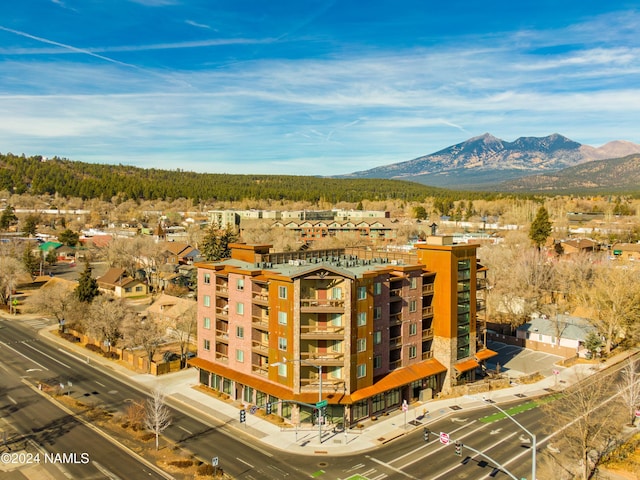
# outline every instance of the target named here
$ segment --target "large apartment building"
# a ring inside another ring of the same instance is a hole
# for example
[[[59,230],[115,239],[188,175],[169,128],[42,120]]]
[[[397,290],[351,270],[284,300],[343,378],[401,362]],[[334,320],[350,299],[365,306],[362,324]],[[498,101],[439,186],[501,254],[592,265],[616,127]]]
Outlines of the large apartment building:
[[[232,244],[230,258],[215,262],[198,263],[198,357],[189,362],[200,370],[200,382],[249,405],[264,408],[269,402],[271,410],[295,424],[305,421],[313,414],[316,403],[326,400],[327,421],[347,424],[397,408],[405,401],[428,400],[440,392],[448,392],[457,384],[475,380],[476,366],[495,353],[477,346],[476,325],[478,278],[476,245],[454,245],[450,237],[432,236],[412,254],[390,254],[354,249],[312,250],[293,252],[270,252],[270,245]]]

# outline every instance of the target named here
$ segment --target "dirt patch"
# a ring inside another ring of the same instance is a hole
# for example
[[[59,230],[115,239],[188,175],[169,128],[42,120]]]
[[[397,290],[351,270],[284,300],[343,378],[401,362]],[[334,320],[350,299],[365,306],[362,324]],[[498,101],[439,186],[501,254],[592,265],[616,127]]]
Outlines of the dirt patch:
[[[209,464],[198,458],[191,452],[160,436],[159,441],[159,450],[155,449],[155,435],[144,429],[143,422],[139,409],[133,408],[123,414],[113,414],[97,405],[82,401],[61,393],[58,387],[41,384],[42,391],[51,395],[57,401],[75,413],[75,415],[91,423],[146,460],[172,475],[178,480],[231,479],[220,467],[216,470]]]

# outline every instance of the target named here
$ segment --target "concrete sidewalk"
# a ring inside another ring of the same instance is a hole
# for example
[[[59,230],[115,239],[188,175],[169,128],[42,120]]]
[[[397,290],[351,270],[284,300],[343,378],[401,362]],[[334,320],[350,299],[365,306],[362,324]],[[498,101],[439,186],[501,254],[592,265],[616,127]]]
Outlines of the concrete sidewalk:
[[[239,409],[234,405],[216,398],[195,388],[199,385],[197,369],[192,368],[160,376],[137,373],[124,366],[103,357],[79,345],[68,342],[55,335],[50,327],[40,330],[41,335],[90,362],[99,363],[149,390],[158,389],[164,392],[175,404],[188,406],[201,412],[203,420],[214,419],[253,437],[257,440],[274,448],[301,454],[318,454],[337,455],[369,450],[415,430],[420,429],[439,419],[486,405],[481,398],[460,397],[410,404],[407,413],[397,410],[375,420],[369,419],[360,423],[361,428],[353,428],[346,431],[334,431],[328,427],[322,433],[322,442],[319,441],[319,427],[294,428],[275,425],[261,417],[247,413],[245,423],[239,422]],[[556,377],[547,377],[534,384],[513,384],[510,388],[484,393],[484,397],[499,404],[520,399],[524,400],[547,394],[553,390],[562,390],[577,380],[577,374],[583,376],[593,373],[598,366],[582,364],[568,368],[558,367],[559,373]]]

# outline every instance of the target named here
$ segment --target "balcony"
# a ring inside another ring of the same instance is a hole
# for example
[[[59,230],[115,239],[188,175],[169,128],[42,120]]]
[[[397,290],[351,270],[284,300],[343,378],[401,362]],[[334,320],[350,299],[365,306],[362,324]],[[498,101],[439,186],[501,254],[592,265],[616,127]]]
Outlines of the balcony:
[[[300,330],[300,335],[301,339],[341,340],[344,338],[344,327],[340,326],[326,325],[301,325]]]
[[[228,343],[229,339],[229,335],[227,330],[216,330],[215,336],[216,340],[217,341],[221,341],[227,343]]]
[[[483,299],[476,299],[476,311],[482,311],[486,309],[486,301]]]
[[[268,377],[268,365],[266,366],[252,365],[251,369],[253,374],[262,376],[267,377]]]
[[[216,316],[218,316],[224,318],[228,318],[228,306],[227,306],[220,308],[216,308]]]
[[[401,347],[403,342],[402,341],[402,336],[398,336],[389,339],[389,348],[394,348]]]
[[[265,343],[258,341],[252,341],[252,351],[266,356],[268,355],[269,347],[267,343]]]
[[[343,312],[345,303],[343,299],[301,299],[300,304],[301,312],[308,313],[318,313],[322,312],[333,313],[339,313]]]
[[[269,299],[268,295],[268,291],[260,291],[258,292],[252,292],[252,301],[259,304],[268,305],[268,301]]]
[[[301,364],[303,366],[309,367],[309,364],[319,365],[336,366],[340,366],[344,365],[344,352],[300,352],[300,358],[306,362]]]
[[[433,328],[429,328],[422,331],[422,338],[423,342],[425,340],[433,339]]]
[[[216,295],[228,297],[228,287],[225,283],[225,285],[216,285],[215,292],[216,290]]]
[[[265,316],[252,316],[252,327],[264,330],[268,330],[269,328],[269,318]]]
[[[427,351],[422,353],[422,360],[425,360],[433,358],[433,352],[431,351]]]
[[[424,284],[422,288],[422,294],[423,296],[428,295],[432,295],[434,292],[434,284],[432,283],[428,283],[430,284]]]
[[[433,316],[433,308],[432,306],[422,307],[422,318],[429,318]]]
[[[224,363],[228,363],[228,356],[229,355],[218,352],[216,352],[216,354],[215,358],[217,362]]]
[[[398,325],[402,323],[402,313],[400,312],[396,312],[398,313],[394,313],[390,314],[389,319],[389,324],[392,325]]]
[[[389,367],[391,371],[392,370],[402,367],[402,360],[400,359],[396,360],[389,363]]]
[[[476,280],[476,286],[477,290],[482,290],[487,288],[488,284],[488,280],[485,278],[478,277]]]
[[[392,289],[389,291],[390,297],[390,301],[398,301],[402,299],[402,290],[403,289],[400,288],[396,289]]]

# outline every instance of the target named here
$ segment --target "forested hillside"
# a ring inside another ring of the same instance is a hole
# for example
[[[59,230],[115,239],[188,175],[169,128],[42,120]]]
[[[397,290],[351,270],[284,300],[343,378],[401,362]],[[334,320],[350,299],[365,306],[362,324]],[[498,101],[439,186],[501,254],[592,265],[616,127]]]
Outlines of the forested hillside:
[[[131,166],[94,164],[73,161],[57,158],[45,160],[41,156],[28,157],[9,154],[0,154],[0,189],[19,194],[25,193],[36,195],[56,193],[64,197],[97,198],[108,201],[117,196],[124,200],[131,199],[160,200],[186,198],[198,201],[202,200],[235,201],[245,199],[267,199],[292,201],[329,202],[395,199],[410,201],[421,201],[428,197],[445,198],[460,196],[450,191],[399,180],[367,179],[335,179],[306,176],[211,174],[153,169],[143,169]],[[488,198],[494,195],[484,193],[466,193],[465,198]]]

